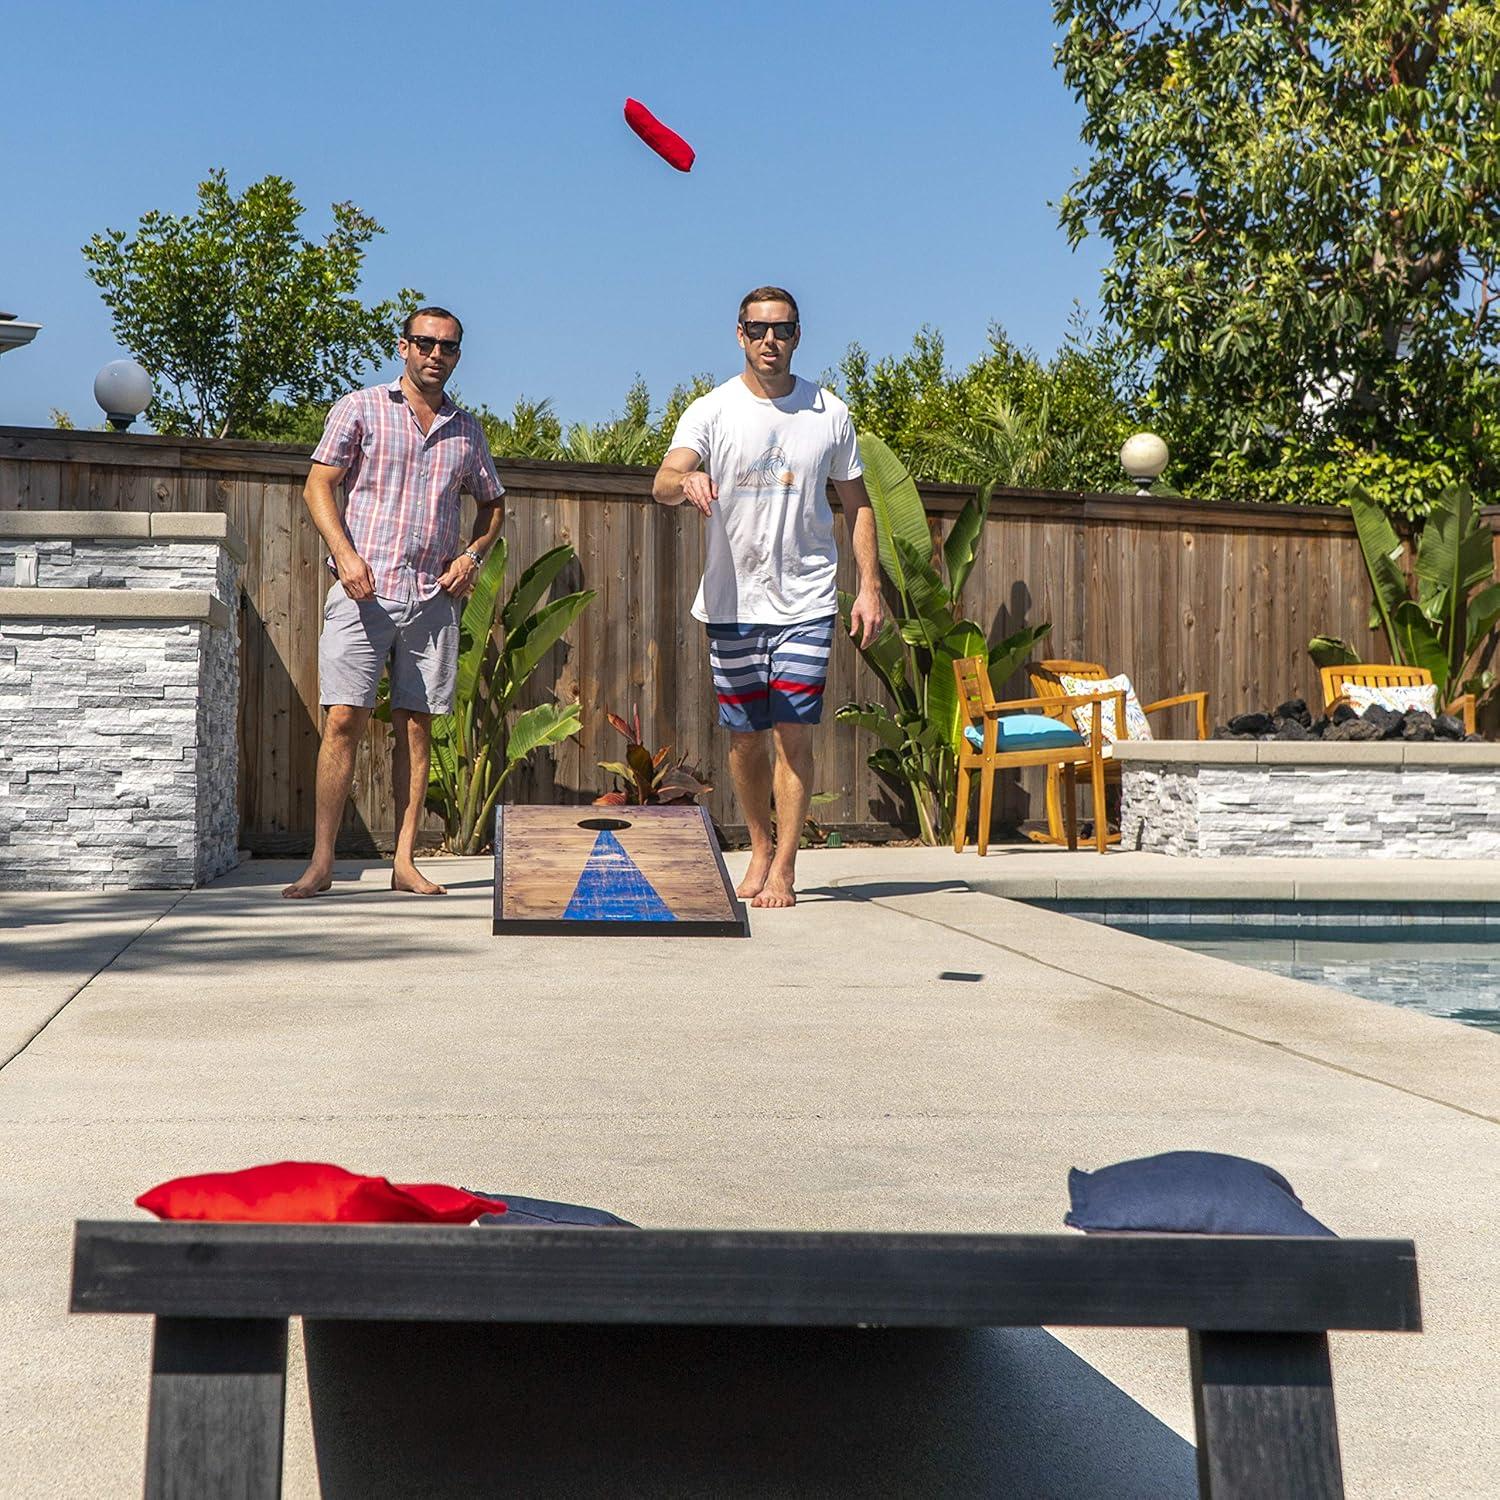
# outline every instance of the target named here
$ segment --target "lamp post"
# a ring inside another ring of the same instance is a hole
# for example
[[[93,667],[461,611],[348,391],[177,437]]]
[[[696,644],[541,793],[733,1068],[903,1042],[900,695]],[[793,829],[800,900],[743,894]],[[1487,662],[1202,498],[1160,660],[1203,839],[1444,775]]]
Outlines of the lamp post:
[[[153,386],[148,374],[136,361],[123,359],[109,362],[97,374],[94,384],[94,396],[97,403],[102,408],[111,427],[118,431],[126,431],[137,417],[147,408],[153,396]]]
[[[1136,486],[1138,495],[1147,495],[1166,467],[1170,453],[1165,442],[1154,433],[1144,432],[1131,436],[1123,445],[1119,456],[1121,465],[1127,476]]]
[[[36,323],[20,321],[14,315],[7,313],[0,313],[0,355],[27,344],[32,341],[43,325]]]

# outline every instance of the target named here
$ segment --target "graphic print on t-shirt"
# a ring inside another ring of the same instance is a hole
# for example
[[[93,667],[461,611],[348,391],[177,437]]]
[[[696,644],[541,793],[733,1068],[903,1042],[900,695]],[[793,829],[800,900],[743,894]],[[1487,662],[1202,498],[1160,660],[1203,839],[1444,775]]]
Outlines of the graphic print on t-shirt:
[[[797,480],[784,450],[780,445],[771,444],[754,463],[744,469],[736,478],[735,487],[746,489],[769,489],[791,487]]]

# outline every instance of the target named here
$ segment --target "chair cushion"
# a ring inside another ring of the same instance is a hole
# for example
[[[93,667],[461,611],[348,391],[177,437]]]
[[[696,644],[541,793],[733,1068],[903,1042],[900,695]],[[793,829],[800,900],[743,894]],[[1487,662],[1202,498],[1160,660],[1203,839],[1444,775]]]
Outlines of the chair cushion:
[[[1000,716],[997,722],[997,751],[1010,752],[1073,746],[1082,747],[1085,742],[1081,736],[1059,719],[1036,713],[1019,713]],[[964,736],[977,751],[983,749],[983,731],[971,723],[964,730]]]
[[[1068,697],[1124,691],[1126,695],[1126,731],[1121,735],[1115,722],[1117,702],[1107,701],[1101,705],[1101,728],[1105,744],[1111,744],[1117,739],[1150,740],[1152,736],[1149,724],[1128,675],[1122,674],[1103,680],[1059,673],[1058,679]],[[1087,739],[1091,724],[1092,707],[1085,705],[1072,710],[1080,733]]]
[[[503,1193],[481,1193],[480,1197],[495,1198],[496,1216],[484,1215],[477,1221],[482,1225],[496,1225],[500,1227],[605,1227],[638,1228],[634,1224],[602,1209]]]
[[[1435,716],[1439,712],[1436,684],[1415,684],[1407,686],[1379,686],[1347,682],[1342,689],[1343,695],[1355,710],[1362,713],[1369,707],[1378,706],[1397,713],[1403,713],[1410,709],[1415,709]]]
[[[1063,1222],[1086,1232],[1114,1231],[1316,1236],[1335,1237],[1334,1232],[1307,1213],[1287,1180],[1269,1166],[1233,1155],[1198,1151],[1178,1151],[1117,1163],[1089,1173],[1075,1168],[1069,1171],[1070,1210]]]
[[[469,1224],[481,1215],[505,1213],[506,1204],[442,1184],[394,1184],[382,1177],[361,1176],[329,1163],[282,1162],[233,1171],[186,1176],[160,1183],[136,1199],[136,1204],[163,1219],[268,1222],[413,1222]]]

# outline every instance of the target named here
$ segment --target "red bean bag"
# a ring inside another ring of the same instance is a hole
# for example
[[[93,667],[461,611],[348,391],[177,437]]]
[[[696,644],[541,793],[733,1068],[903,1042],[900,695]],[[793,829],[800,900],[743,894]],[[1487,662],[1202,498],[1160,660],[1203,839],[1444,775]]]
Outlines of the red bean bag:
[[[695,151],[682,137],[661,122],[643,105],[634,99],[627,98],[624,108],[624,117],[631,129],[653,150],[678,171],[689,172],[695,160]]]
[[[505,1211],[503,1203],[442,1184],[394,1184],[382,1177],[362,1176],[328,1163],[281,1162],[241,1170],[180,1177],[155,1186],[136,1199],[136,1204],[163,1219],[263,1222],[413,1222],[468,1224],[481,1215]]]

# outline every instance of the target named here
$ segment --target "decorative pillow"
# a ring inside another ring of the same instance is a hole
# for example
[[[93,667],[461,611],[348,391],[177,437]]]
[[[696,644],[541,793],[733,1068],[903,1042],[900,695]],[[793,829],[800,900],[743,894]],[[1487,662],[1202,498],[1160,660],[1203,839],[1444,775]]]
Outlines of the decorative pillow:
[[[563,1227],[568,1226],[637,1228],[638,1226],[601,1209],[531,1198],[504,1193],[494,1195],[482,1193],[483,1198],[494,1197],[503,1210],[498,1216],[484,1215],[478,1220],[481,1225],[497,1224],[502,1227]]]
[[[505,1203],[442,1184],[394,1184],[381,1177],[360,1176],[332,1164],[283,1162],[236,1171],[185,1176],[159,1184],[137,1198],[136,1204],[163,1219],[271,1222],[418,1222],[468,1224],[480,1216],[506,1212]]]
[[[1333,1232],[1306,1212],[1287,1180],[1269,1166],[1236,1156],[1201,1151],[1178,1151],[1122,1162],[1089,1173],[1075,1168],[1069,1171],[1070,1210],[1063,1222],[1086,1232],[1114,1231],[1313,1236],[1336,1237]]]
[[[1377,686],[1349,683],[1343,687],[1343,695],[1354,709],[1361,713],[1375,705],[1399,714],[1414,709],[1436,716],[1439,711],[1436,684],[1416,684],[1408,686]]]
[[[997,751],[1032,750],[1065,746],[1083,746],[1085,742],[1081,736],[1059,719],[1036,713],[1018,713],[999,717],[997,721]],[[983,749],[983,731],[971,723],[964,728],[964,737],[977,750]]]
[[[1149,740],[1152,736],[1146,717],[1128,676],[1124,673],[1108,679],[1098,680],[1067,674],[1058,674],[1058,679],[1066,696],[1081,696],[1110,693],[1122,690],[1126,693],[1126,732],[1121,736],[1115,723],[1117,700],[1108,700],[1101,704],[1101,728],[1105,745],[1112,744],[1118,739]],[[1075,707],[1073,714],[1080,733],[1086,740],[1090,730],[1092,715],[1091,705]]]

